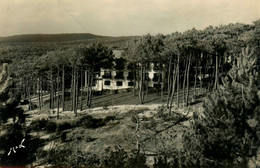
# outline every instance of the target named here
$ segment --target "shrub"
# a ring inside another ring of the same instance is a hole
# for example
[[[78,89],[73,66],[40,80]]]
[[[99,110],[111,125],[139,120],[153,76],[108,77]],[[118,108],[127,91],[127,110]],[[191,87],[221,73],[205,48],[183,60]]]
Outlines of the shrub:
[[[67,136],[66,132],[62,132],[60,136],[60,138],[62,142],[66,142]]]
[[[131,118],[131,122],[136,124],[137,123],[139,119],[138,115],[132,115]]]
[[[50,133],[53,132],[57,131],[56,130],[57,124],[55,122],[48,120],[44,118],[41,119],[33,120],[29,126],[29,129],[35,131],[40,131],[45,130]]]
[[[125,164],[125,167],[131,167],[135,168],[133,167],[140,168],[148,168],[148,166],[146,164],[146,156],[144,154],[140,153],[141,154],[136,155],[138,154],[130,155],[128,158]]]
[[[123,149],[119,147],[116,147],[115,150],[108,149],[106,154],[107,154],[104,158],[103,162],[101,167],[109,168],[113,167],[114,168],[128,168],[132,167],[143,168],[148,168],[146,165],[146,157],[145,155],[141,153],[137,154],[132,154],[128,155],[126,151]]]
[[[155,167],[153,168],[165,168],[172,167],[169,165],[171,164],[167,162],[167,158],[165,157],[160,156],[157,158],[155,158],[155,162],[153,166]]]
[[[71,168],[84,167],[93,168],[100,167],[100,160],[98,156],[94,154],[90,153],[86,153],[80,150],[75,148],[75,143],[70,143],[65,145],[53,148],[49,151],[48,151],[46,156],[45,157],[43,162],[46,164],[50,164],[52,168],[53,167],[73,167]]]
[[[70,123],[66,122],[64,122],[57,124],[57,126],[56,131],[59,132],[69,129],[73,128],[73,127]]]
[[[40,131],[46,128],[46,126],[47,122],[49,121],[44,118],[41,119],[33,120],[29,126],[29,130],[30,129],[34,131]]]
[[[167,109],[166,108],[166,107],[162,105],[163,106],[159,106],[157,110],[157,114],[159,118],[162,117],[163,118],[167,116],[169,114],[165,113]]]
[[[117,118],[114,116],[107,116],[103,119],[104,123],[107,123],[112,120],[115,120]]]
[[[243,50],[242,54],[233,65],[231,69],[226,76],[222,78],[223,85],[220,85],[218,89],[206,98],[204,104],[204,109],[201,114],[194,113],[191,124],[191,130],[183,134],[183,145],[185,152],[185,160],[181,160],[185,167],[209,167],[246,167],[245,164],[247,164],[249,158],[257,155],[257,151],[260,143],[258,131],[260,127],[259,122],[250,125],[250,121],[259,120],[260,100],[258,96],[259,86],[259,75],[256,70],[256,56],[247,50]]]
[[[38,108],[37,104],[33,103],[31,103],[31,110],[37,109]]]
[[[57,127],[56,123],[52,121],[48,121],[46,124],[46,131],[50,133],[55,132]]]
[[[87,135],[87,136],[84,137],[85,142],[90,142],[95,140],[95,138],[91,138],[93,137]]]
[[[142,108],[134,110],[129,110],[128,113],[133,113],[137,114],[142,113],[145,111],[150,110],[147,108]]]
[[[120,148],[116,148],[116,150],[111,150],[111,149],[107,151],[108,155],[104,158],[103,167],[105,167],[110,168],[108,167],[119,168],[124,167],[125,162],[126,164],[127,158],[127,154],[124,150]]]
[[[44,147],[41,147],[36,150],[36,154],[37,158],[44,158],[47,154],[48,152],[47,151],[42,148]]]
[[[105,125],[106,123],[102,120],[104,119],[98,119],[91,117],[93,116],[87,115],[82,117],[76,122],[77,127],[78,126],[84,126],[86,128],[97,128]]]

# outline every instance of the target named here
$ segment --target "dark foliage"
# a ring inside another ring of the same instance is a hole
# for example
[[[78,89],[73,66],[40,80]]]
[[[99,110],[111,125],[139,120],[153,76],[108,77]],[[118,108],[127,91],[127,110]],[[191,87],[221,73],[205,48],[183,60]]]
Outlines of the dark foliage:
[[[55,132],[57,127],[57,124],[56,123],[52,121],[48,121],[46,124],[46,131],[50,133]]]
[[[39,131],[46,130],[46,126],[48,122],[48,120],[44,118],[41,119],[33,120],[29,126],[29,129],[35,131]]]
[[[39,138],[33,138],[30,136],[28,134],[20,124],[16,123],[17,124],[10,124],[5,126],[4,130],[6,130],[4,134],[0,136],[0,150],[5,152],[4,153],[0,155],[1,160],[0,161],[0,165],[3,166],[21,166],[26,165],[33,162],[36,158],[35,157],[35,153],[37,149],[43,145],[43,141],[38,139]],[[11,150],[14,146],[14,151],[13,149]]]
[[[67,133],[65,131],[63,132],[62,132],[60,136],[61,142],[66,142],[67,137]]]
[[[71,123],[67,122],[61,122],[63,123],[58,123],[57,126],[56,130],[58,133],[68,129],[70,129],[74,127]]]
[[[105,126],[107,122],[113,119],[113,117],[108,117],[107,119],[93,118],[92,116],[88,115],[82,117],[76,122],[76,126],[82,126],[86,128],[91,128],[93,129],[104,126],[104,124]]]
[[[33,120],[29,126],[28,129],[34,131],[47,131],[49,133],[55,132],[57,128],[57,124],[54,122],[44,118],[41,119]]]
[[[107,116],[103,119],[104,123],[109,123],[107,122],[112,121],[116,119],[116,117],[114,116]]]
[[[188,131],[183,135],[184,152],[185,150],[183,165],[190,167],[246,167],[249,158],[255,156],[260,144],[258,131],[260,127],[259,122],[260,97],[257,95],[260,88],[255,64],[256,62],[256,56],[248,51],[248,49],[243,51],[240,57],[226,76],[222,79],[223,84],[217,91],[210,95],[209,95],[204,104],[204,110],[203,115],[194,115],[192,123],[192,132]]]

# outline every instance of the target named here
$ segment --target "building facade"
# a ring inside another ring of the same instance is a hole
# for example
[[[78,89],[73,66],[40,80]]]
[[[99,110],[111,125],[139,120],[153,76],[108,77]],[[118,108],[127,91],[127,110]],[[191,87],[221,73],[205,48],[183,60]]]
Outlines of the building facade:
[[[106,69],[101,69],[99,74],[96,74],[96,76],[92,86],[92,89],[96,91],[109,90],[115,90],[126,89],[135,87],[137,88],[138,86],[137,79],[135,84],[134,82],[134,76],[133,72],[132,72],[125,67],[124,70]],[[155,70],[153,65],[151,62],[150,68],[145,73],[146,78],[148,82],[148,86],[151,87],[160,87],[160,81],[159,83],[160,74],[161,74],[159,70]],[[113,50],[114,54],[115,54],[115,58],[121,58],[122,51],[118,50]]]

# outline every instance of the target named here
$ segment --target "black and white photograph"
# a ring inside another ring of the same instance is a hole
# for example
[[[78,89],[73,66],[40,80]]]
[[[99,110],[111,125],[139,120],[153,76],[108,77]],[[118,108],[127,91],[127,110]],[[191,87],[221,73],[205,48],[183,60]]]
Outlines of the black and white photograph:
[[[260,168],[260,0],[0,0],[0,168]]]

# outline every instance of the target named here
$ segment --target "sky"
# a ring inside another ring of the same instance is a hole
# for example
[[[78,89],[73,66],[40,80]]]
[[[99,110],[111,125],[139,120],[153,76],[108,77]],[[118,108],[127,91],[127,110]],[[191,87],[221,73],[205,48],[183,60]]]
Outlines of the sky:
[[[0,0],[0,36],[8,36],[20,34],[34,34],[43,33],[47,34],[64,33],[90,33],[98,35],[117,36],[141,35],[149,33],[154,34],[160,33],[165,34],[169,34],[177,31],[182,32],[192,28],[203,29],[210,25],[217,26],[221,24],[236,23],[243,23],[250,24],[254,21],[260,18],[260,0]]]

